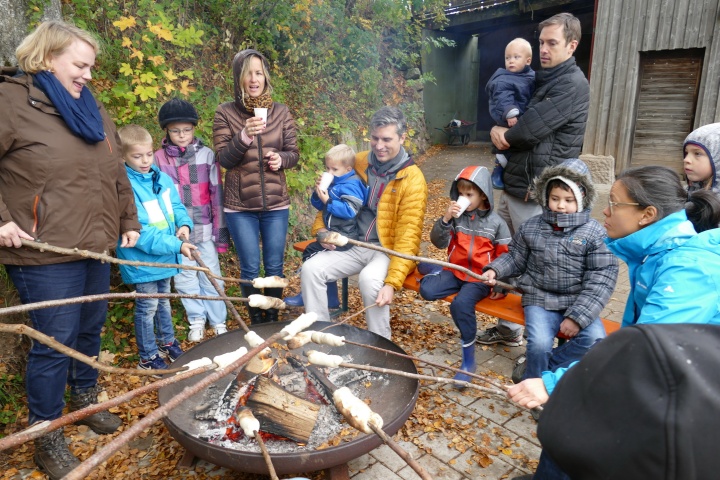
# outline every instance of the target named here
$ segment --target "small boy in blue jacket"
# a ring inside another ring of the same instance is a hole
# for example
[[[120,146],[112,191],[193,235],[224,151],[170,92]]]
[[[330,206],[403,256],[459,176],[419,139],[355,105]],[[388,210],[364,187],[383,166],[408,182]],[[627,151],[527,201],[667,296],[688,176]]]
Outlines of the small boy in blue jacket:
[[[311,197],[311,204],[317,209],[323,212],[323,220],[327,230],[337,232],[346,237],[356,240],[358,235],[356,216],[366,201],[367,195],[367,187],[361,178],[356,174],[354,169],[356,153],[349,145],[339,144],[329,150],[326,154],[325,159],[326,171],[335,177],[326,191],[320,188],[320,177],[317,181],[315,189]],[[339,304],[337,282],[327,283],[328,303],[329,308],[337,308]],[[303,262],[325,248],[316,241],[309,244],[303,253]],[[302,294],[298,294],[294,296],[285,298],[284,302],[290,306],[303,306]],[[343,247],[336,247],[336,250],[347,250],[353,245],[347,245]]]
[[[185,241],[189,236],[193,223],[181,201],[171,178],[153,165],[154,153],[152,138],[148,131],[138,125],[128,125],[118,131],[122,144],[122,155],[135,199],[139,221],[142,227],[140,237],[134,248],[121,248],[118,242],[117,257],[123,259],[158,263],[181,264],[180,253],[190,258],[196,247]],[[144,298],[137,299],[134,318],[136,338],[140,356],[139,369],[166,369],[167,365],[161,356],[172,362],[183,353],[178,342],[175,338],[169,299]],[[135,284],[137,293],[170,293],[170,278],[179,273],[178,268],[166,268],[120,265],[120,271],[125,284]]]
[[[530,66],[532,58],[532,48],[529,42],[521,38],[516,38],[507,45],[505,51],[505,68],[498,68],[486,85],[486,90],[488,97],[490,114],[497,125],[505,127],[513,127],[517,122],[517,118],[523,114],[534,92],[535,78],[535,73]],[[491,175],[493,187],[497,189],[505,189],[502,177],[507,161],[506,154],[496,153],[496,166]]]

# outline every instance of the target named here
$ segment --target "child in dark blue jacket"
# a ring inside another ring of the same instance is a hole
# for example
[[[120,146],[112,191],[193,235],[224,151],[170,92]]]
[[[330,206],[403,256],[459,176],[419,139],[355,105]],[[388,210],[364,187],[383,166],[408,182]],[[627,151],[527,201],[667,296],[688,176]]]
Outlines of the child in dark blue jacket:
[[[358,235],[356,217],[366,200],[367,196],[367,188],[362,179],[356,174],[354,169],[356,152],[346,144],[339,144],[329,150],[325,157],[326,171],[334,177],[326,191],[321,188],[321,177],[317,180],[315,190],[311,197],[311,203],[314,207],[323,212],[323,220],[327,230],[337,232],[348,238],[357,239]],[[328,289],[328,306],[336,309],[339,305],[337,282],[327,283]],[[303,261],[325,249],[318,241],[309,244],[303,253]],[[294,296],[285,298],[284,302],[289,306],[303,306],[302,294],[298,294]],[[343,247],[336,247],[336,251],[349,249],[353,245],[347,245]]]
[[[505,51],[505,68],[498,68],[486,85],[486,89],[489,99],[489,113],[497,125],[505,127],[513,127],[517,121],[517,117],[523,114],[534,92],[535,73],[530,66],[532,58],[532,49],[529,42],[521,38],[516,38],[507,45]],[[504,189],[502,178],[503,170],[507,163],[507,159],[504,154],[496,153],[496,166],[491,176],[493,187],[497,189]]]

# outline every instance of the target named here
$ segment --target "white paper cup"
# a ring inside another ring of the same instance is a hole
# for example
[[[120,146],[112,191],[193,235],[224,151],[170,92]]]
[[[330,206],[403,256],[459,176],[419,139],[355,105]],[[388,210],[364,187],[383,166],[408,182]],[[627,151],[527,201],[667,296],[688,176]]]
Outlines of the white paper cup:
[[[262,118],[264,123],[267,123],[268,108],[254,108],[254,114],[256,117],[260,117]]]
[[[460,211],[455,215],[453,216],[458,219],[467,208],[470,204],[471,202],[468,198],[463,196],[459,196],[456,202],[460,207]]]
[[[328,189],[334,178],[334,175],[328,172],[324,172],[322,175],[319,186],[320,190],[325,191]]]

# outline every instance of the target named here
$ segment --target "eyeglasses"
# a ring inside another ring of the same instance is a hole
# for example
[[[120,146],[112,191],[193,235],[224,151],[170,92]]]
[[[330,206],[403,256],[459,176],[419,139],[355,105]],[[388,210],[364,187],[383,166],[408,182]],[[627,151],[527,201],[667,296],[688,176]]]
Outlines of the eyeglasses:
[[[611,215],[614,213],[612,209],[616,206],[640,206],[640,204],[639,203],[621,202],[613,202],[609,200],[608,199],[608,204]]]
[[[187,128],[179,129],[168,129],[169,133],[174,135],[185,134],[190,134],[195,130],[191,127]]]

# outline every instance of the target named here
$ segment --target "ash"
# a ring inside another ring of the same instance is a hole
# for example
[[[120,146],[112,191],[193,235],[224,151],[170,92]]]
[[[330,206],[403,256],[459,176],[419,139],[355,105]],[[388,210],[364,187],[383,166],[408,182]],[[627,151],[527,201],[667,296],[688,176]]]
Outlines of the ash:
[[[307,445],[300,445],[290,440],[279,440],[269,439],[264,442],[270,454],[289,453],[297,453],[312,451],[340,434],[343,429],[348,427],[334,405],[321,405],[316,422]],[[230,440],[226,435],[229,425],[224,422],[212,421],[217,419],[198,415],[194,421],[197,427],[195,437],[224,448],[239,451],[262,453],[255,439],[246,437],[241,431],[238,440]],[[367,397],[366,383],[386,386],[390,385],[389,375],[381,374],[360,370],[340,368],[325,369],[327,377],[335,385],[348,387],[360,400]],[[283,388],[301,397],[305,397],[307,384],[303,372],[281,368],[277,380]],[[212,384],[204,393],[200,408],[214,410],[223,399],[223,392]],[[331,392],[326,392],[328,397],[332,397]]]

